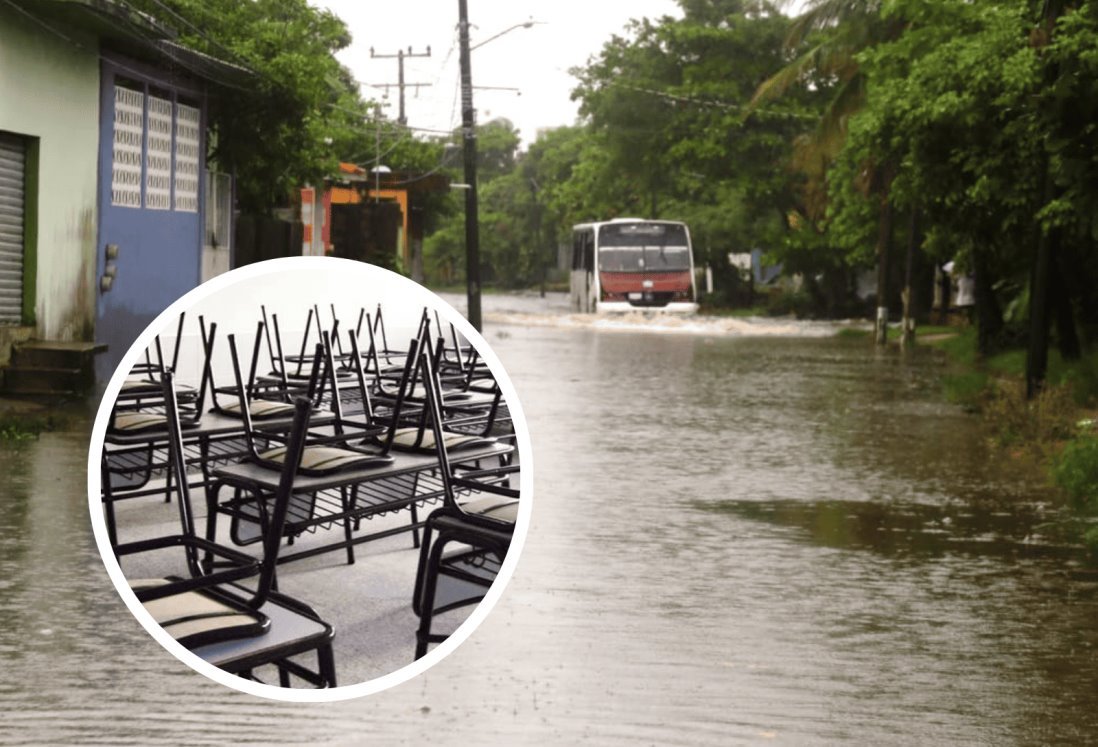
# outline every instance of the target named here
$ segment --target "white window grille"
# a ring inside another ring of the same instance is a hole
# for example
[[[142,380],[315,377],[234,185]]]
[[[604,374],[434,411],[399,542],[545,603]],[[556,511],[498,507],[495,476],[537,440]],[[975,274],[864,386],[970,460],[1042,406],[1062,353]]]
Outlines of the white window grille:
[[[149,96],[148,101],[148,117],[145,178],[145,208],[155,210],[168,210],[171,206],[172,142],[172,104],[170,100]]]
[[[177,110],[175,151],[175,192],[174,209],[178,211],[191,212],[198,212],[199,179],[200,137],[200,109],[178,103]]]
[[[114,123],[114,137],[112,151],[112,205],[133,208],[141,208],[142,147],[144,132],[144,93],[116,85],[114,90],[115,96]]]

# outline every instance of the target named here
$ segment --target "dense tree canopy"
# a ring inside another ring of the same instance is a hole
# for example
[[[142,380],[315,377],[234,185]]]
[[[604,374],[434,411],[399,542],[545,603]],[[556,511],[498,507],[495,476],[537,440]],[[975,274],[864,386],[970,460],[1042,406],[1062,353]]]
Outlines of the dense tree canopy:
[[[264,212],[284,203],[294,188],[334,172],[341,155],[354,146],[369,112],[351,75],[337,61],[333,55],[352,40],[344,23],[327,11],[316,9],[303,0],[132,0],[134,4],[174,27],[185,45],[249,69],[253,74],[249,85],[218,89],[211,106],[211,126],[215,134],[211,156],[221,168],[236,173],[239,203],[246,212]]]
[[[435,173],[447,164],[443,141],[416,137],[415,132],[385,117],[379,102],[363,100],[354,77],[334,56],[352,41],[345,24],[331,13],[308,4],[307,0],[130,0],[137,7],[144,9],[178,32],[181,43],[251,71],[249,84],[214,85],[209,120],[214,134],[209,155],[219,168],[235,174],[239,209],[247,213],[267,213],[292,201],[297,188],[338,172],[339,161],[348,161],[370,169],[380,165],[402,172]],[[453,208],[438,195],[423,196],[427,227],[432,228]]]
[[[898,306],[901,295],[929,294],[930,269],[947,261],[974,276],[982,348],[1030,338],[1031,355],[1039,355],[1041,332],[1051,319],[1064,355],[1074,355],[1098,329],[1096,198],[1098,193],[1095,129],[1098,125],[1098,4],[1092,0],[989,0],[973,4],[947,0],[812,0],[798,19],[786,19],[770,3],[729,0],[682,0],[683,17],[636,21],[576,71],[582,122],[535,145],[519,161],[540,175],[541,229],[562,240],[571,221],[628,215],[683,218],[692,224],[698,259],[720,270],[726,252],[763,248],[812,287],[827,285],[831,310],[840,310],[854,270],[878,264],[878,306]],[[910,247],[908,261],[888,263],[899,247]]]

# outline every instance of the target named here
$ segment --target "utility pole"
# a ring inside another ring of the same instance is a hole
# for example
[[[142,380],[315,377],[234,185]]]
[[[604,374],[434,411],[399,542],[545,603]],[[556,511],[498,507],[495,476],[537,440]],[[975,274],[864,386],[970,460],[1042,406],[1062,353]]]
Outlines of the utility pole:
[[[431,57],[431,49],[428,44],[424,53],[413,53],[411,45],[406,52],[400,49],[396,54],[376,54],[374,48],[370,48],[371,58],[383,59],[388,58],[396,58],[398,62],[398,81],[397,85],[399,90],[399,112],[398,123],[405,126],[407,122],[405,108],[405,88],[409,85],[418,88],[422,86],[430,86],[430,83],[416,83],[406,84],[404,73],[404,59],[411,57]],[[374,85],[388,88],[389,84]]]
[[[460,75],[462,100],[462,127],[465,189],[466,269],[468,302],[467,319],[478,332],[482,329],[479,266],[479,239],[477,191],[477,150],[471,69],[469,26],[467,0],[459,0]]]

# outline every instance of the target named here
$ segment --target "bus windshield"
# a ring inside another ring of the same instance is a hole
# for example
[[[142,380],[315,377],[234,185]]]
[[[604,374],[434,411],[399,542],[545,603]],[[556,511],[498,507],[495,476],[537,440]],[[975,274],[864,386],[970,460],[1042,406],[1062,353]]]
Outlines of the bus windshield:
[[[685,227],[679,224],[627,223],[603,226],[599,233],[599,270],[605,272],[653,272],[688,271],[691,267],[691,258]]]

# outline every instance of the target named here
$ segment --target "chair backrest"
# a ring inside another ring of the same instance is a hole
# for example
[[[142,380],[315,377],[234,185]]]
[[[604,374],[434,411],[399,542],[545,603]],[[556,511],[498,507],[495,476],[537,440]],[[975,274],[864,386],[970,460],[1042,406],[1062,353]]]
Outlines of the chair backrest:
[[[408,355],[403,372],[398,384],[397,391],[390,407],[388,426],[384,438],[380,440],[382,454],[388,454],[392,446],[403,415],[408,394],[414,388],[413,367],[409,364],[418,354],[420,343],[419,339],[412,339],[409,343]],[[364,411],[367,423],[371,424],[379,422],[378,415],[374,409],[365,371],[355,335],[349,334],[349,342],[352,354],[352,367],[364,405]]]
[[[168,429],[168,455],[167,486],[170,491],[174,479],[178,495],[177,506],[183,536],[196,536],[192,510],[190,488],[187,478],[187,463],[183,448],[182,430],[174,382],[174,373],[170,368],[165,370],[162,376],[162,383],[165,413]],[[198,560],[193,548],[187,547],[187,562],[193,576],[198,574]]]
[[[380,385],[382,371],[381,360],[384,359],[386,365],[392,365],[392,357],[401,355],[399,351],[390,350],[384,324],[382,320],[382,311],[380,303],[376,311],[376,315],[371,324],[369,314],[366,315],[366,327],[370,341],[366,357],[368,364],[368,370],[372,369],[376,382]],[[430,324],[428,310],[426,306],[420,316],[414,338],[424,340]]]
[[[505,525],[510,523],[496,520],[488,516],[467,514],[456,501],[456,485],[515,499],[519,498],[519,491],[499,484],[456,478],[446,444],[442,409],[441,382],[433,360],[429,350],[421,350],[419,354],[426,393],[426,408],[435,441],[435,446],[440,465],[439,474],[443,490],[445,508],[472,520],[491,526]],[[498,472],[500,474],[512,473],[518,470],[512,466]]]
[[[164,372],[169,367],[176,371],[185,318],[185,312],[181,312],[178,319],[173,355],[170,362],[165,361],[160,335],[155,336],[151,348],[147,348],[144,352],[144,362],[137,364],[131,369],[131,373],[145,374],[149,376],[150,381],[159,384],[160,379]],[[154,363],[151,353],[152,348],[156,353],[156,359]]]
[[[295,414],[287,442],[287,449],[279,484],[275,496],[263,542],[264,552],[260,570],[260,578],[252,605],[257,607],[262,605],[272,588],[290,500],[293,493],[293,487],[304,451],[311,412],[311,404],[307,398],[299,397],[294,400]]]
[[[245,441],[249,452],[254,459],[259,460],[259,453],[255,441],[256,431],[251,413],[251,396],[250,387],[243,377],[236,343],[235,335],[229,334],[228,339],[230,351],[230,356],[240,404],[240,415],[242,420]],[[307,391],[311,396],[317,392],[317,378],[320,374],[322,354],[321,346],[318,347],[314,357],[313,371]],[[250,373],[254,376],[262,328],[257,330],[257,339]],[[312,405],[309,397],[295,397],[295,402],[300,399]]]
[[[199,388],[194,407],[195,418],[200,417],[204,410],[207,394],[212,394],[214,387],[212,368],[212,357],[216,338],[217,326],[216,322],[211,322],[207,329],[204,317],[199,316],[203,362]],[[172,370],[176,370],[174,364]]]
[[[306,352],[308,348],[314,320],[318,331],[318,337],[322,330],[319,310],[315,304],[308,309],[305,329],[302,335],[300,347],[295,361],[289,360],[284,349],[280,327],[277,314],[272,314],[268,320],[265,307],[261,306],[262,320],[264,326],[268,352],[274,372],[285,380],[291,375],[295,377],[301,376],[303,364],[307,359]]]
[[[370,328],[372,338],[380,334],[382,346],[382,350],[386,356],[387,363],[389,362],[388,355],[390,351],[387,340],[386,330],[383,315],[382,306],[378,302],[373,324]],[[375,356],[378,351],[375,349]]]
[[[294,481],[301,462],[311,412],[310,401],[305,398],[297,398],[294,403],[294,417],[287,440],[287,452],[278,487],[268,513],[263,544],[263,558],[260,564],[259,578],[248,605],[256,610],[265,603],[273,585],[278,556]],[[169,487],[174,476],[178,498],[177,502],[183,536],[196,537],[191,502],[190,489],[186,475],[187,463],[183,447],[182,432],[172,370],[167,369],[163,377],[163,387],[169,434]],[[197,550],[189,544],[186,548],[188,564],[193,578],[201,575]]]

